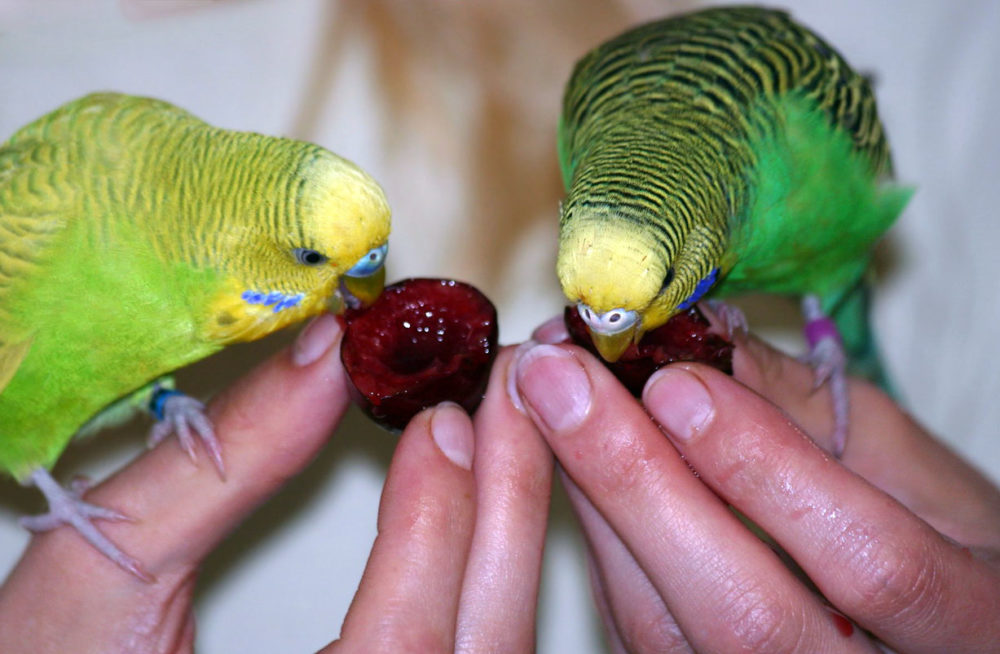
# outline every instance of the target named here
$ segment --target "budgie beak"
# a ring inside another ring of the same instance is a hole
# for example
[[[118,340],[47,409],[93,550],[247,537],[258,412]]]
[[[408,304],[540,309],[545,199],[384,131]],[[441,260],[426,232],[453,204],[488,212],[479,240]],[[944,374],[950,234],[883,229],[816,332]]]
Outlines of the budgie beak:
[[[363,307],[367,307],[374,303],[384,289],[386,273],[384,264],[389,244],[385,243],[370,250],[348,270],[344,274],[341,283],[342,290],[346,292],[347,300],[350,305],[359,304]]]
[[[384,289],[386,275],[385,268],[383,265],[370,275],[357,277],[353,276],[344,276],[341,281],[344,290],[362,306],[367,307],[374,303]]]
[[[585,323],[595,346],[602,358],[609,362],[616,362],[631,344],[638,341],[642,334],[640,315],[635,311],[620,309],[613,309],[602,314],[595,311],[585,304],[579,303],[578,308],[579,314]]]
[[[612,334],[603,334],[588,327],[591,337],[596,348],[600,354],[607,362],[612,363],[618,360],[629,346],[636,340],[636,329],[634,328]]]

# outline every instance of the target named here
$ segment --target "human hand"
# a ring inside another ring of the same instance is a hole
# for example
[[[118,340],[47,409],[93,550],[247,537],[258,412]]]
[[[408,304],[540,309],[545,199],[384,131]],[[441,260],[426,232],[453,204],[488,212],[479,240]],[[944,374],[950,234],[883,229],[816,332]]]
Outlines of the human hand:
[[[126,551],[136,556],[157,580],[146,584],[123,572],[65,527],[34,536],[21,560],[0,589],[0,652],[191,652],[195,641],[192,600],[200,563],[245,516],[306,465],[324,443],[349,404],[339,356],[340,330],[334,317],[324,316],[305,329],[293,348],[276,354],[211,403],[208,410],[222,444],[227,466],[227,481],[221,484],[212,465],[192,466],[175,440],[167,440],[88,493],[88,499],[135,517],[134,523],[105,523],[101,527]],[[528,650],[534,639],[534,612],[552,467],[551,456],[528,419],[511,407],[504,389],[509,352],[499,358],[486,399],[473,424],[461,410],[445,404],[418,415],[402,435],[389,471],[379,517],[379,533],[365,574],[334,651],[400,651],[403,644],[462,641],[469,651],[485,650],[494,641],[514,651]]]
[[[535,614],[553,470],[552,454],[530,421],[512,406],[505,386],[513,352],[510,348],[501,352],[494,364],[486,395],[472,422],[456,407],[445,404],[417,415],[405,429],[389,470],[379,514],[379,531],[358,592],[342,628],[342,637],[327,652],[460,652],[520,653],[533,651],[535,643]],[[459,461],[471,461],[471,473],[462,463],[446,464],[441,452],[471,447],[474,439],[474,455],[466,450],[454,456]],[[432,445],[436,435],[445,447]]]
[[[644,407],[622,388],[600,362],[578,347],[541,345],[523,352],[516,366],[517,394],[554,452],[587,542],[593,586],[614,652],[719,651],[876,651],[875,638],[902,652],[995,651],[1000,628],[1000,492],[926,432],[880,391],[860,380],[850,380],[850,436],[841,461],[828,455],[832,416],[827,392],[812,392],[812,370],[754,339],[738,339],[734,358],[735,380],[704,365],[673,365],[655,375],[645,387]],[[835,612],[727,507],[731,505],[767,532],[835,608]]]

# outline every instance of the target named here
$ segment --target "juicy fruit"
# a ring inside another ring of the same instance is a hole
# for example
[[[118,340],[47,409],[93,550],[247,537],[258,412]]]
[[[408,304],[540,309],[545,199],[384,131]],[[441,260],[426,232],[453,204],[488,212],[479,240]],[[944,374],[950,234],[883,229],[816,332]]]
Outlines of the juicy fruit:
[[[681,361],[701,362],[714,367],[728,374],[732,375],[732,344],[717,334],[707,333],[710,323],[694,305],[685,312],[676,315],[659,328],[647,332],[637,345],[632,343],[616,363],[604,363],[632,394],[639,397],[648,378],[658,369],[670,363]],[[564,320],[573,342],[598,355],[589,333],[575,306],[568,306],[565,311]]]
[[[370,308],[344,314],[347,325],[341,348],[341,358],[352,385],[353,400],[374,420],[388,429],[402,430],[414,415],[426,408],[447,400],[455,402],[471,413],[481,401],[497,349],[498,330],[496,308],[484,295],[471,285],[451,280],[417,278],[400,281],[387,287]]]

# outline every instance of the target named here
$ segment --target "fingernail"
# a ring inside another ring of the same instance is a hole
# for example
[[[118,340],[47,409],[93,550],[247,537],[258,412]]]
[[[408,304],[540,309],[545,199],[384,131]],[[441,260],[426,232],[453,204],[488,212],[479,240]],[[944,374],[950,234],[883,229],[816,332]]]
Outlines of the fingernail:
[[[531,406],[548,428],[554,431],[571,429],[577,426],[584,420],[591,406],[592,388],[589,378],[579,361],[570,353],[553,345],[539,344],[525,351],[517,362],[515,374],[518,388],[524,401]]]
[[[535,329],[531,338],[538,343],[553,344],[561,343],[569,339],[569,334],[564,319],[561,315],[553,318],[547,321]]]
[[[506,373],[506,389],[510,400],[512,404],[517,410],[526,415],[526,411],[517,388],[516,373],[517,367],[522,355],[537,344],[533,339],[519,344],[509,361]]]
[[[474,448],[474,442],[471,423],[469,417],[457,404],[450,402],[445,402],[438,405],[434,411],[430,424],[432,438],[439,449],[452,463],[466,470],[471,470]]]
[[[643,392],[643,402],[650,414],[668,431],[670,436],[681,441],[690,440],[706,427],[714,414],[714,407],[711,397],[703,383],[692,373],[680,367],[666,367],[656,372],[648,381]]]
[[[336,316],[330,313],[324,313],[312,319],[300,333],[293,346],[292,353],[292,361],[296,366],[305,367],[315,362],[325,354],[333,344],[340,333],[341,329]]]

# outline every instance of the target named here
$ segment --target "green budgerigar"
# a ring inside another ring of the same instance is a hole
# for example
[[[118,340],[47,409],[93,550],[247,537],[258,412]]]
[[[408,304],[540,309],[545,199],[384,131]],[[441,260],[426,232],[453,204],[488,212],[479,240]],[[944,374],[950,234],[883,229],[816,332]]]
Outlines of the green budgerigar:
[[[161,382],[163,376],[233,343],[252,340],[323,311],[339,312],[346,304],[370,302],[382,291],[390,214],[382,189],[357,166],[314,144],[216,128],[164,101],[105,92],[76,99],[20,129],[0,149],[0,468],[21,482],[35,485],[48,497],[50,513],[22,520],[31,529],[48,529],[67,522],[118,564],[145,579],[141,565],[112,544],[93,524],[95,518],[122,518],[113,511],[83,502],[78,493],[62,489],[48,472],[75,434],[143,404],[159,419],[152,440],[176,430],[190,455],[194,430],[222,473],[220,448],[200,404]]]
[[[699,300],[749,292],[768,292],[802,297],[809,343],[818,383],[830,379],[835,415],[834,449],[839,456],[847,439],[846,366],[885,383],[869,328],[866,279],[873,245],[906,206],[911,190],[892,184],[890,154],[870,85],[827,42],[780,11],[749,7],[721,7],[641,25],[597,47],[578,62],[565,91],[557,143],[567,195],[562,205],[557,273],[566,296],[577,305],[601,354],[613,362],[628,345]],[[720,305],[731,328],[743,322],[735,308]]]

